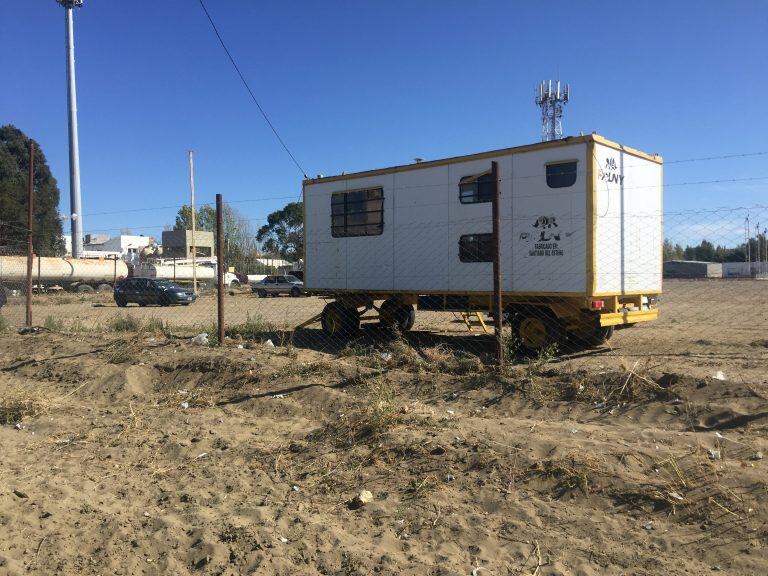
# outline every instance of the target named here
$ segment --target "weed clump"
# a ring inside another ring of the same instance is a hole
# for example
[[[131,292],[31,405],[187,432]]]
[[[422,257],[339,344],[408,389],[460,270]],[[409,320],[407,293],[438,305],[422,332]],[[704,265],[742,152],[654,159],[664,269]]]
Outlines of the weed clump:
[[[117,332],[138,332],[141,327],[141,322],[129,314],[123,315],[124,314],[119,314],[111,319],[108,325],[111,330]]]
[[[246,340],[259,340],[267,333],[276,332],[276,326],[270,322],[266,321],[263,317],[257,314],[253,316],[247,313],[246,321],[242,324],[230,326],[226,328],[225,335],[231,338],[240,337]],[[212,333],[217,333],[215,329]]]
[[[49,315],[45,319],[43,326],[46,330],[56,332],[60,332],[64,330],[64,322],[60,319],[56,319]]]
[[[18,388],[7,392],[0,397],[0,423],[7,424],[12,424],[20,422],[24,417],[33,417],[47,412],[49,408],[49,402],[40,394],[33,390],[27,390]]]
[[[368,380],[364,380],[362,384],[361,397],[365,399],[356,409],[341,415],[339,419],[313,434],[313,438],[324,440],[343,448],[349,448],[360,442],[369,441],[379,438],[387,433],[400,423],[402,414],[397,405],[395,391],[392,384],[382,379],[376,378]]]

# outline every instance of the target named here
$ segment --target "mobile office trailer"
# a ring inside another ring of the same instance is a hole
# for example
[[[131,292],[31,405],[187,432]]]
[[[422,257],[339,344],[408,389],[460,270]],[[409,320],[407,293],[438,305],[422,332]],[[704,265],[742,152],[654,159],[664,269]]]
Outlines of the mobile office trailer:
[[[492,196],[491,162],[497,162],[500,195],[502,304],[524,348],[536,349],[571,336],[594,345],[611,336],[613,328],[658,318],[657,298],[662,288],[662,158],[631,149],[594,134],[464,156],[304,181],[305,239],[305,285],[312,293],[323,293],[336,299],[325,307],[321,319],[324,331],[332,335],[348,334],[359,328],[362,313],[378,309],[380,322],[409,329],[414,323],[415,310],[490,311],[493,288]]]

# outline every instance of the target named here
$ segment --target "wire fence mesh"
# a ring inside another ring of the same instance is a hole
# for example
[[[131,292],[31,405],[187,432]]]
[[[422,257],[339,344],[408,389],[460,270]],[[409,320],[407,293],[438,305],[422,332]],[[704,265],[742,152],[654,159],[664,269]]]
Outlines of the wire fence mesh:
[[[601,246],[594,254],[594,271],[590,271],[585,232],[566,220],[530,214],[501,219],[501,265],[504,314],[503,346],[508,362],[529,362],[537,358],[608,355],[663,364],[683,358],[708,372],[747,370],[764,359],[768,344],[768,243],[757,225],[746,235],[745,221],[768,222],[768,210],[763,206],[663,213],[663,229],[659,226],[661,213],[637,213],[630,222],[608,212],[597,214],[597,226],[608,226],[607,249]],[[307,265],[253,255],[240,255],[238,266],[224,275],[225,344],[305,348],[334,354],[365,351],[389,359],[391,346],[406,343],[425,360],[437,355],[470,356],[485,364],[494,363],[490,206],[478,207],[477,216],[455,223],[441,222],[416,202],[394,212],[399,228],[417,240],[407,250],[393,254],[392,240],[379,234],[362,253],[323,256],[323,244],[339,246],[307,232]],[[146,260],[130,265],[115,259],[68,260],[57,256],[33,259],[32,308],[33,325],[64,332],[135,331],[152,329],[169,337],[192,338],[205,332],[209,344],[216,345],[217,295],[215,266],[209,261],[198,264],[193,287],[192,268],[188,261]],[[26,319],[26,244],[5,245],[0,252],[1,320],[5,327],[23,327]],[[593,272],[611,288],[592,286],[592,291],[570,292],[567,286]],[[626,290],[638,278],[647,290]],[[342,271],[332,267],[342,259],[347,267]],[[349,238],[345,242],[366,242],[369,238]],[[420,267],[431,260],[439,267]]]

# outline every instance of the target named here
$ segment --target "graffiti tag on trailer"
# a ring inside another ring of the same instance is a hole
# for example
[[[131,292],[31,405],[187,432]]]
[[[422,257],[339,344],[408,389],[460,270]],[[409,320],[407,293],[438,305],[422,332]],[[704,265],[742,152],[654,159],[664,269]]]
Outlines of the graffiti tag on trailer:
[[[624,175],[618,173],[617,161],[611,157],[606,159],[605,168],[598,171],[598,179],[610,183],[616,183],[623,186]]]
[[[553,230],[559,228],[555,215],[550,216],[538,216],[532,226],[536,231],[530,232],[522,232],[520,235],[520,240],[529,241],[535,237],[533,249],[529,249],[528,257],[547,256],[564,256],[564,251],[560,246],[561,234],[559,230]]]

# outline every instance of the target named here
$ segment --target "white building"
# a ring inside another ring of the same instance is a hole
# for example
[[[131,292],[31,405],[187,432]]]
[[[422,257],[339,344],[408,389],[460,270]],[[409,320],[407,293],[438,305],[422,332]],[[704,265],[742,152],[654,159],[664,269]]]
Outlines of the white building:
[[[116,254],[125,261],[130,262],[137,261],[142,250],[153,243],[153,238],[145,236],[123,235],[111,238],[106,238],[94,235],[86,235],[86,241],[84,244],[84,251],[93,252],[106,252],[111,254]]]

